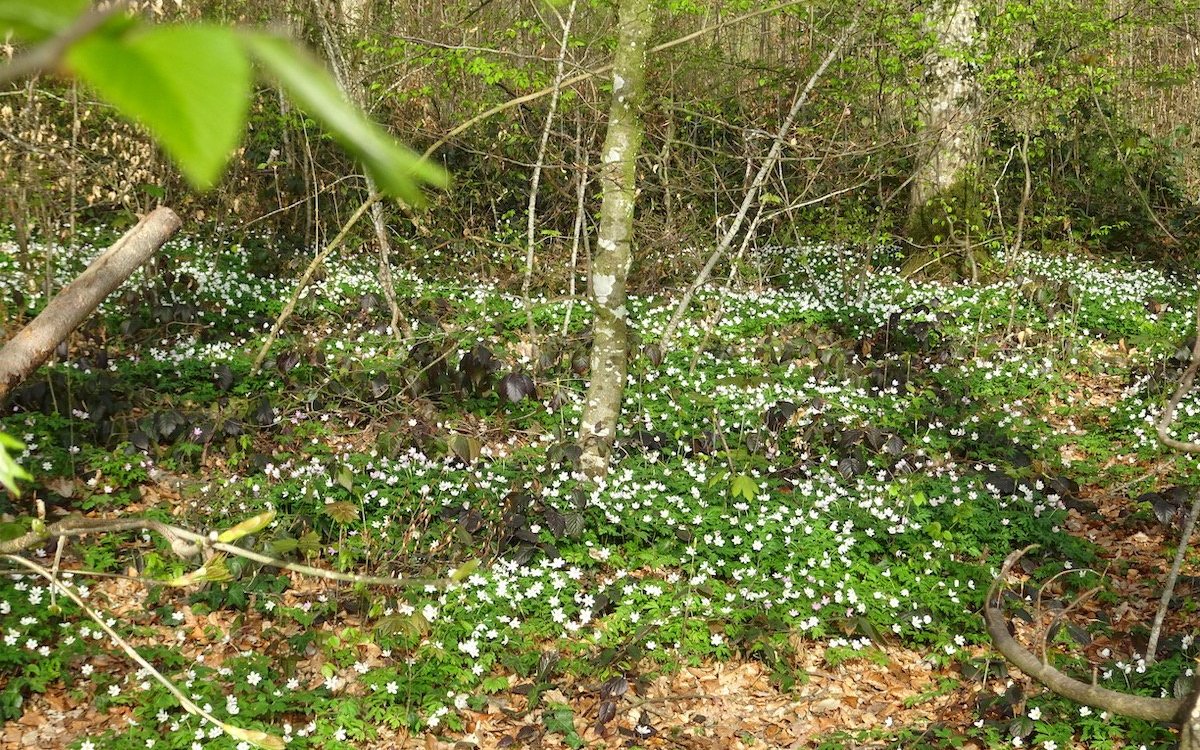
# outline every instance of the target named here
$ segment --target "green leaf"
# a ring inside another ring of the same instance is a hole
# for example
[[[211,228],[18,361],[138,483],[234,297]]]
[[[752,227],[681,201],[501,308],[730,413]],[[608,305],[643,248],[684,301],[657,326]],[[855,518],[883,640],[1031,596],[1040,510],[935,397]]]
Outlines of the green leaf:
[[[34,478],[12,458],[10,451],[24,450],[24,446],[20,441],[0,431],[0,484],[16,497],[21,493],[16,483],[17,479],[30,480]]]
[[[749,501],[754,500],[758,492],[758,486],[754,479],[746,475],[742,474],[737,476],[732,480],[730,492],[731,496],[736,498],[740,496]]]
[[[20,521],[0,523],[0,542],[10,541],[21,536],[29,531],[29,525]]]
[[[479,440],[469,436],[456,434],[451,436],[448,442],[448,447],[452,453],[465,463],[469,464],[480,458],[482,447]]]
[[[348,491],[352,491],[353,487],[353,475],[350,468],[347,466],[342,466],[338,471],[336,479],[339,485]]]
[[[225,543],[232,543],[247,535],[256,533],[270,524],[274,519],[276,514],[274,509],[257,515],[243,521],[231,528],[219,534],[217,541]]]
[[[81,14],[88,9],[88,0],[0,0],[0,39],[10,33],[18,40],[30,42],[40,40],[53,35],[65,29]]]
[[[286,555],[298,549],[299,543],[296,539],[283,537],[276,539],[271,542],[271,549],[276,556],[281,556]]]
[[[420,204],[423,199],[418,186],[421,182],[443,188],[448,182],[447,175],[441,168],[400,145],[347,101],[328,72],[307,55],[296,49],[290,41],[270,34],[245,31],[239,35],[247,50],[280,84],[302,108],[318,121],[366,168],[382,191],[414,205]]]
[[[455,582],[460,582],[468,577],[478,568],[480,561],[476,558],[465,563],[453,571],[450,576],[450,579]]]
[[[234,30],[212,26],[158,26],[119,37],[97,36],[82,40],[71,49],[67,57],[70,68],[124,114],[147,127],[195,187],[203,189],[213,186],[242,136],[251,89],[251,68]]]
[[[314,531],[310,531],[301,536],[298,543],[298,548],[300,552],[306,556],[316,555],[320,550],[320,536]]]
[[[163,582],[168,586],[180,588],[206,582],[222,582],[232,580],[232,575],[226,564],[224,555],[216,555],[202,566],[191,572]]]

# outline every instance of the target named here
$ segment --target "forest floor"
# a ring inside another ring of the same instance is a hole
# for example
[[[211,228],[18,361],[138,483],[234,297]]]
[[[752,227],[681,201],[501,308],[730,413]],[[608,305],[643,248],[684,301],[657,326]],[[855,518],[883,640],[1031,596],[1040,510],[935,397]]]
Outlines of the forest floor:
[[[1144,664],[1145,639],[1198,474],[1195,460],[1158,447],[1152,425],[1185,362],[1195,291],[1149,267],[1081,258],[1010,258],[1010,275],[984,286],[902,280],[882,255],[861,290],[845,269],[861,267],[861,253],[823,246],[765,251],[751,279],[702,297],[675,347],[656,348],[673,299],[641,295],[629,303],[638,338],[617,461],[608,483],[590,488],[572,475],[572,436],[586,372],[587,312],[556,297],[533,304],[540,340],[529,340],[523,302],[504,288],[472,280],[406,276],[398,283],[418,337],[399,353],[367,262],[334,266],[307,295],[261,374],[250,369],[263,329],[279,311],[289,283],[255,274],[255,249],[212,252],[188,240],[169,248],[170,271],[132,281],[73,341],[69,352],[15,395],[0,428],[23,440],[35,481],[2,519],[12,525],[38,499],[54,513],[146,514],[195,529],[219,529],[268,508],[279,515],[253,548],[323,568],[445,581],[388,592],[228,562],[230,579],[182,590],[152,584],[192,570],[150,535],[124,534],[71,544],[61,562],[129,640],[226,722],[283,734],[292,747],[1081,748],[1164,746],[1165,729],[1080,708],[1009,672],[990,648],[978,614],[983,593],[1009,550],[1041,543],[1014,579],[1024,642],[1047,641],[1061,669],[1116,688],[1154,695],[1186,692],[1199,621],[1194,555],[1184,570],[1155,665]],[[236,747],[238,743],[189,716],[66,601],[52,610],[44,583],[13,579],[0,583],[0,748]],[[0,280],[24,317],[42,305],[13,259]],[[1185,397],[1176,435],[1200,432],[1200,400]]]

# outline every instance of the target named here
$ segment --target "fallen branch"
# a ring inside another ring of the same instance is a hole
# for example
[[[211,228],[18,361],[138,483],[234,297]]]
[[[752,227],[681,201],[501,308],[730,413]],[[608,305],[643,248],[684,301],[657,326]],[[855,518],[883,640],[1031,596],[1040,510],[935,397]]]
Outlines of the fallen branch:
[[[211,723],[236,740],[269,750],[283,750],[285,743],[281,737],[258,730],[248,730],[225,723],[187,697],[174,683],[160,672],[108,624],[111,618],[105,618],[93,609],[70,587],[63,583],[49,571],[36,563],[16,555],[4,555],[7,559],[32,571],[46,579],[54,590],[69,598],[87,614],[113,641],[124,652],[167,690],[187,712]]]
[[[1191,708],[1191,701],[1137,696],[1112,690],[1080,681],[1065,674],[1038,657],[1017,641],[1009,631],[1007,621],[1000,607],[999,591],[1002,581],[1021,557],[1037,546],[1035,545],[1010,553],[988,591],[983,612],[986,625],[993,644],[1010,663],[1055,693],[1075,702],[1130,717],[1177,724],[1198,721],[1192,711],[1181,717],[1184,707]]]
[[[181,226],[181,220],[170,208],[159,207],[144,218],[118,241],[91,263],[89,267],[49,302],[43,311],[0,350],[0,400],[43,363],[60,343],[87,318],[98,305],[156,252]]]
[[[444,588],[466,573],[461,570],[453,576],[439,579],[368,576],[337,572],[298,563],[287,562],[231,543],[239,536],[237,532],[248,524],[253,524],[255,529],[264,527],[274,518],[272,513],[270,518],[260,515],[221,534],[201,534],[153,519],[140,517],[107,519],[99,519],[71,516],[49,525],[36,519],[32,529],[21,536],[0,542],[0,555],[12,555],[41,545],[50,539],[129,531],[148,531],[159,535],[168,541],[174,554],[182,559],[192,559],[202,554],[207,559],[218,553],[235,556],[264,565],[313,577],[357,584],[400,587],[427,587]],[[188,574],[167,584],[180,585],[179,581],[200,580],[193,574]]]

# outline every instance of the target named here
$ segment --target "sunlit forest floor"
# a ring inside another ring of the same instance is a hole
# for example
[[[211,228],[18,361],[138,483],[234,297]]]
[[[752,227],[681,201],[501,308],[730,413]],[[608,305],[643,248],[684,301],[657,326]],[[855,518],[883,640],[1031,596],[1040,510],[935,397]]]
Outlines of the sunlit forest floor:
[[[431,257],[396,281],[414,336],[399,344],[369,258],[334,262],[305,294],[260,373],[251,371],[256,352],[292,289],[294,273],[265,276],[280,252],[266,242],[237,247],[184,238],[101,307],[57,359],[12,395],[0,427],[27,445],[20,460],[37,478],[20,499],[0,501],[8,536],[39,500],[49,514],[146,514],[198,530],[219,530],[269,508],[277,521],[245,544],[278,558],[341,571],[418,579],[401,590],[327,582],[227,559],[229,579],[178,590],[156,583],[192,570],[159,539],[129,532],[68,544],[60,562],[116,626],[188,694],[229,723],[281,733],[293,747],[976,747],[1163,747],[1166,729],[1089,710],[1049,695],[990,651],[979,608],[1000,563],[1011,550],[1031,544],[1009,609],[1026,643],[1081,679],[1154,696],[1186,693],[1196,648],[1195,557],[1184,567],[1157,664],[1145,666],[1146,634],[1198,479],[1196,460],[1159,447],[1153,425],[1188,360],[1196,292],[1189,282],[1131,262],[1031,254],[997,259],[987,284],[947,284],[901,278],[891,252],[815,245],[763,250],[731,287],[701,294],[674,344],[657,345],[677,298],[669,292],[634,297],[628,311],[636,334],[617,459],[608,480],[593,487],[574,474],[574,437],[587,375],[588,309],[557,292],[533,299],[534,338],[517,285],[448,274],[446,257]],[[30,576],[0,581],[0,746],[15,748],[235,748],[238,743],[182,711],[171,696],[128,661],[80,611]],[[40,309],[44,257],[25,267],[11,244],[0,246],[0,292],[8,336]],[[52,252],[58,282],[68,281],[105,241]],[[1200,400],[1184,398],[1175,434],[1200,434]]]

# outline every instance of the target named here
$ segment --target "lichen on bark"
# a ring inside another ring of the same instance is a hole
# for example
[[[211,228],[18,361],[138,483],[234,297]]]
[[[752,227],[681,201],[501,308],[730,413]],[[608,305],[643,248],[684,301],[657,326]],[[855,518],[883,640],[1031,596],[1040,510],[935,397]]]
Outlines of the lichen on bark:
[[[619,7],[619,36],[614,65],[612,98],[601,166],[602,202],[596,257],[593,261],[593,341],[590,360],[590,380],[580,424],[581,468],[588,476],[599,477],[607,473],[626,380],[628,335],[625,310],[627,273],[632,263],[631,241],[636,182],[634,168],[643,133],[639,109],[643,92],[646,41],[652,26],[653,12],[646,0],[622,0]]]

